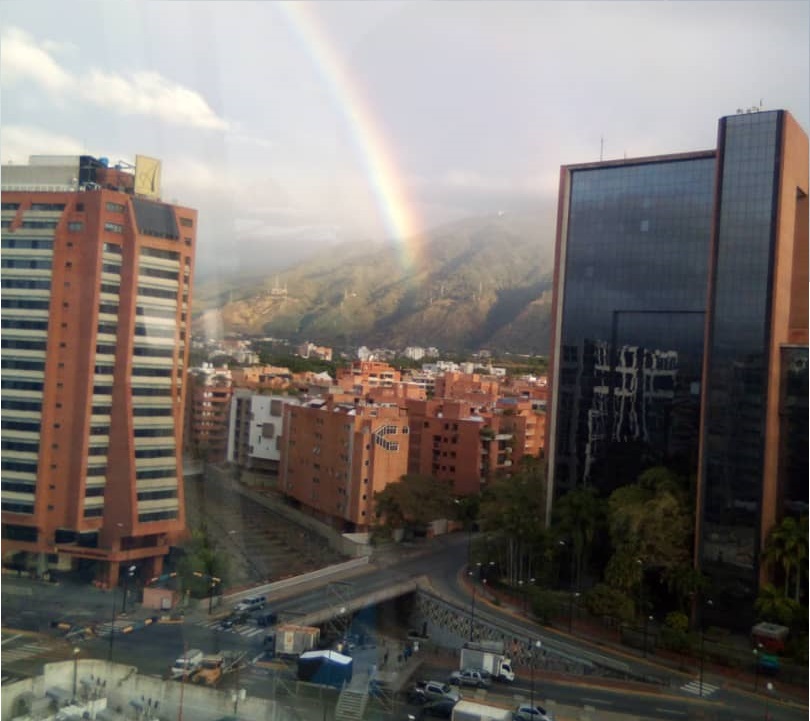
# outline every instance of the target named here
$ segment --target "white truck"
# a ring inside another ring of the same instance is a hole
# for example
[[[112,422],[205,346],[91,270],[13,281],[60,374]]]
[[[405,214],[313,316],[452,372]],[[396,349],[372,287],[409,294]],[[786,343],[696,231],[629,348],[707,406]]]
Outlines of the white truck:
[[[512,710],[509,708],[462,699],[453,708],[450,721],[512,721]]]
[[[469,669],[480,669],[490,674],[493,679],[504,682],[513,682],[515,677],[511,664],[511,660],[503,654],[504,648],[502,642],[488,641],[468,642],[462,648],[460,654],[460,670]]]
[[[203,651],[196,649],[189,649],[181,656],[176,659],[170,671],[171,678],[176,679],[186,677],[186,678],[198,669],[204,657]]]

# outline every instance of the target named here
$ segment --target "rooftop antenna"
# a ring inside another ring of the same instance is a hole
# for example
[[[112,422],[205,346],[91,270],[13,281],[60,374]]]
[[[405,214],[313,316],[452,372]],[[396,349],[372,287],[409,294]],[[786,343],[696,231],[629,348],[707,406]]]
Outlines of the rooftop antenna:
[[[604,137],[600,135],[600,162],[604,161],[603,160],[604,142]]]

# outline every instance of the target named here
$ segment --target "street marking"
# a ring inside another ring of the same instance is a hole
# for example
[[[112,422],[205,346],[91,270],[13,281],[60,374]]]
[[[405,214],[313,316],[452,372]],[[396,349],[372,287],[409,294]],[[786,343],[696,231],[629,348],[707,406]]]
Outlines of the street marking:
[[[0,646],[1,645],[19,638],[24,634],[17,634],[13,636],[2,640],[2,642],[0,642]]]
[[[587,698],[583,697],[581,700],[585,702],[589,702],[598,705],[613,705],[613,701],[598,699]]]
[[[699,680],[693,680],[681,686],[681,690],[697,696],[708,697],[718,690],[720,686],[718,686],[704,682],[702,684],[702,694],[701,691],[701,684]]]
[[[681,715],[685,716],[687,712],[678,710],[663,708],[655,708],[655,711],[662,713],[677,715]]]
[[[43,652],[54,651],[54,646],[44,645],[37,643],[27,644],[3,651],[3,661],[9,660],[13,661],[26,659],[34,656],[43,655]]]

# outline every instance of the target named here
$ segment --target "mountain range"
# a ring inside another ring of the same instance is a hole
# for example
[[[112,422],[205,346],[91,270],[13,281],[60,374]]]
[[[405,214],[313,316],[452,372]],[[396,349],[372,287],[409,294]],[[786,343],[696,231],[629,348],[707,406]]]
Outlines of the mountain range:
[[[443,352],[487,349],[517,353],[547,354],[549,343],[553,261],[554,209],[549,207],[533,216],[498,213],[459,221],[430,230],[410,240],[404,248],[392,243],[351,242],[327,247],[311,257],[281,271],[202,282],[195,288],[193,325],[195,332],[211,337],[234,333],[282,338],[297,342],[308,341],[340,348],[434,346]],[[403,251],[418,258],[414,264],[403,263]]]

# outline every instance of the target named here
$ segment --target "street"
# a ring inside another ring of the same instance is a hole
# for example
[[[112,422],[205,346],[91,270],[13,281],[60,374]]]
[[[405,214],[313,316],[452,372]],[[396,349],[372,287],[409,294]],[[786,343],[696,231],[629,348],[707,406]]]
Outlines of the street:
[[[637,675],[666,678],[666,684],[612,688],[598,678],[546,673],[540,664],[534,669],[515,663],[517,678],[513,686],[494,687],[484,695],[508,706],[533,698],[543,704],[582,707],[645,718],[676,719],[706,718],[718,721],[761,721],[767,704],[773,721],[790,721],[807,718],[805,709],[781,705],[776,698],[727,687],[721,679],[706,675],[702,698],[697,697],[695,673],[681,673],[659,666],[655,660],[592,645],[557,630],[539,626],[521,614],[481,601],[475,615],[524,638],[542,639],[543,644],[567,649],[569,653],[617,658]],[[2,585],[3,645],[3,676],[8,678],[39,673],[44,662],[70,657],[74,642],[67,642],[50,623],[65,618],[76,624],[97,624],[111,621],[114,606],[120,612],[122,593],[66,583],[59,586],[7,576]],[[165,677],[170,664],[188,648],[198,648],[209,654],[216,651],[244,652],[249,660],[262,654],[265,630],[245,625],[222,631],[204,609],[190,610],[183,623],[156,623],[125,633],[74,641],[82,655],[135,665],[143,674]],[[354,576],[341,592],[353,595],[365,594],[404,579],[426,574],[434,591],[464,611],[471,601],[467,590],[459,584],[459,572],[466,560],[466,539],[450,535],[423,547],[402,548],[399,556],[389,556],[368,567],[368,572]],[[244,688],[249,695],[295,702],[294,665],[273,664],[249,666],[223,680],[221,688]],[[269,606],[283,618],[339,602],[322,587],[286,591],[268,599]],[[446,680],[456,667],[449,653],[438,659],[423,650],[422,664],[414,677]],[[372,704],[368,718],[391,718],[391,708],[381,709]],[[397,701],[396,716],[419,712]],[[377,613],[369,617],[383,620]]]

